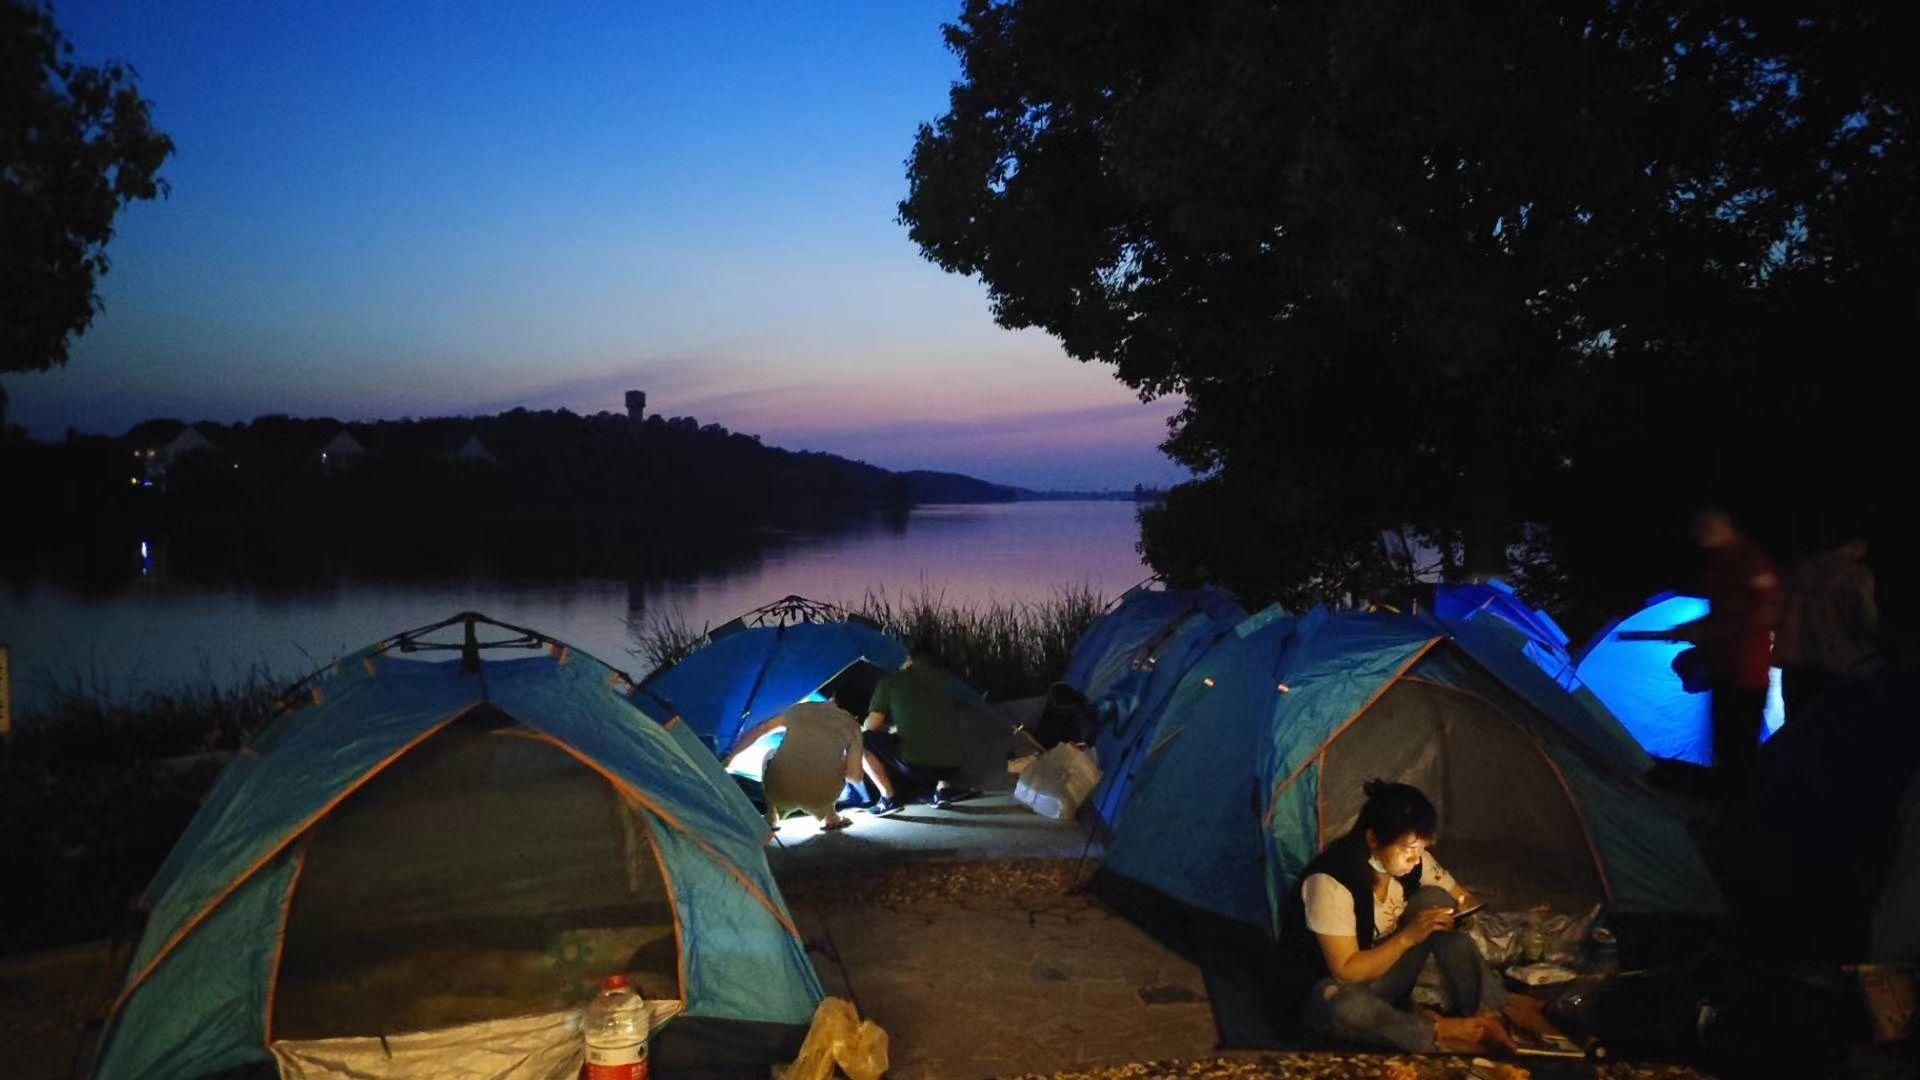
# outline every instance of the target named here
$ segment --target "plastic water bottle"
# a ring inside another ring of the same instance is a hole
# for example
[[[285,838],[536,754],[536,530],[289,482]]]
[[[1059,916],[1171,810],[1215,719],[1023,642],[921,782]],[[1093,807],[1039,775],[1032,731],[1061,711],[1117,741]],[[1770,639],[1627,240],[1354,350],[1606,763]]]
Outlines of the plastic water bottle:
[[[600,992],[586,1009],[583,1028],[585,1041],[585,1080],[648,1080],[648,1013],[643,1001],[631,988],[627,976],[615,974],[604,978]]]

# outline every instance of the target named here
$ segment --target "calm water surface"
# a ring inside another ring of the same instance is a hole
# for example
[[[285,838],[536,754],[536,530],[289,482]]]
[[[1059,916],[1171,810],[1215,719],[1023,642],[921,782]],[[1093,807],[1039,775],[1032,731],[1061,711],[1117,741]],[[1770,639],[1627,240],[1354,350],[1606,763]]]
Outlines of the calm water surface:
[[[19,581],[0,596],[0,642],[13,646],[17,707],[29,713],[45,702],[55,681],[119,700],[184,683],[231,682],[258,668],[288,678],[392,634],[470,609],[556,637],[636,675],[644,674],[631,626],[651,614],[677,613],[696,629],[793,593],[831,602],[856,603],[871,589],[897,594],[931,589],[955,603],[1045,599],[1062,587],[1085,585],[1112,597],[1148,575],[1136,551],[1135,505],[1127,502],[1032,503],[919,507],[902,522],[880,522],[829,535],[768,535],[751,558],[716,571],[652,580],[370,582],[343,580],[296,586],[207,585],[166,580],[165,573],[131,571],[126,581],[76,585],[50,580]]]

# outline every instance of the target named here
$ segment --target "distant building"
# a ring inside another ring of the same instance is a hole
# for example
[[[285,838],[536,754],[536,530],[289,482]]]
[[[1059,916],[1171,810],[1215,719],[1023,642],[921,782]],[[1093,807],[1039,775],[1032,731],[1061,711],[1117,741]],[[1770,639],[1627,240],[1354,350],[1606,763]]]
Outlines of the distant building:
[[[625,401],[628,420],[629,430],[637,433],[641,428],[644,422],[647,399],[645,392],[638,390],[630,390],[625,393]]]
[[[366,447],[348,430],[343,428],[319,450],[320,465],[324,474],[332,475],[338,470],[352,467],[364,461],[367,452]]]
[[[494,465],[499,464],[499,458],[483,445],[477,435],[471,435],[460,448],[444,456],[448,460],[460,463]]]
[[[164,490],[167,475],[183,461],[196,455],[217,452],[221,449],[200,426],[171,420],[144,421],[129,431],[126,440],[131,446],[133,461],[132,482],[139,486]]]

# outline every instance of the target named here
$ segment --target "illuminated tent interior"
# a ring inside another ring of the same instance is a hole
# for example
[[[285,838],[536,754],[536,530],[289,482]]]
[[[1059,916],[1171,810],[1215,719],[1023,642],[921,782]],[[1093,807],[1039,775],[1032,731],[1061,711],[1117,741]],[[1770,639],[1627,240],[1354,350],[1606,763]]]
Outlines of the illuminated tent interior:
[[[802,701],[821,699],[821,691],[841,682],[861,683],[868,691],[882,673],[900,668],[907,659],[905,649],[869,619],[795,595],[737,617],[710,632],[702,644],[682,659],[661,667],[646,678],[633,698],[636,705],[662,723],[677,717],[716,754],[726,754],[740,734]]]

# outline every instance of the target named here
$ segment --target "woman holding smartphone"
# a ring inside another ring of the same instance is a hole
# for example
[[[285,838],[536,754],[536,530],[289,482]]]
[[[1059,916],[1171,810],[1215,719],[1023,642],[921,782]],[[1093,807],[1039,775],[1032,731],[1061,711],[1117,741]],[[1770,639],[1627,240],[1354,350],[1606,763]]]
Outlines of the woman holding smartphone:
[[[1365,785],[1366,800],[1353,831],[1330,844],[1303,871],[1301,889],[1306,925],[1317,941],[1326,972],[1305,1001],[1304,1020],[1310,1028],[1339,1038],[1413,1052],[1474,1049],[1490,1043],[1511,1049],[1512,1041],[1498,1015],[1507,994],[1467,935],[1454,929],[1454,912],[1479,906],[1427,850],[1437,830],[1437,811],[1424,793],[1410,785],[1374,780]],[[1451,1015],[1430,1019],[1412,1010],[1410,996],[1420,972],[1431,955],[1447,987]]]

